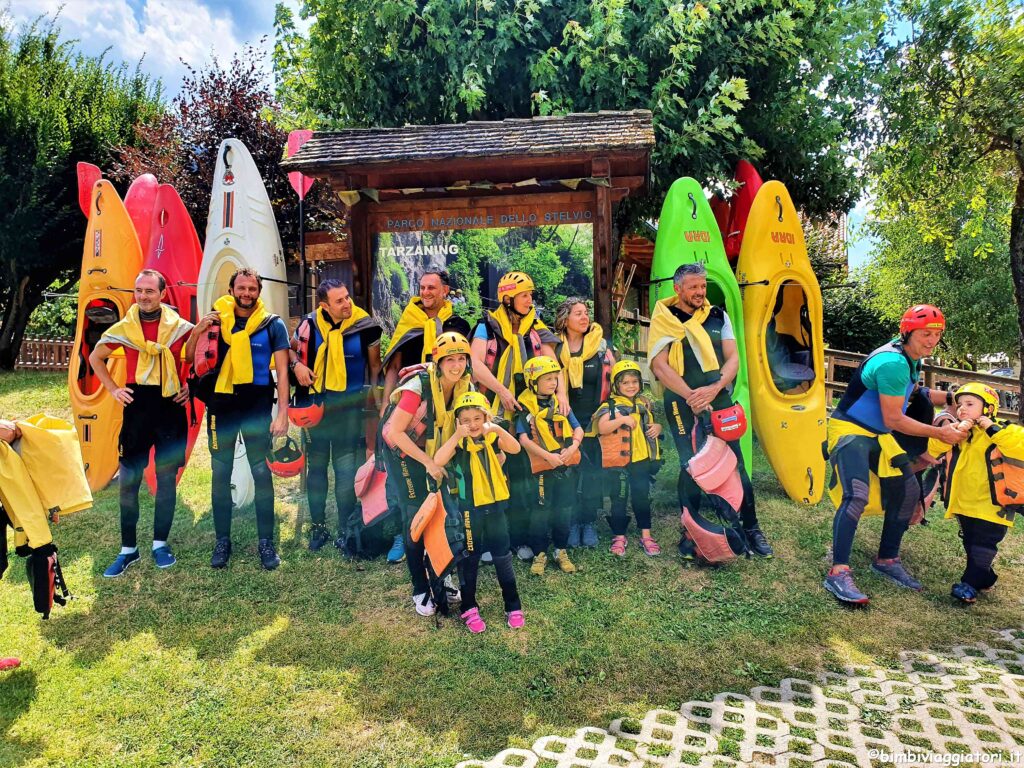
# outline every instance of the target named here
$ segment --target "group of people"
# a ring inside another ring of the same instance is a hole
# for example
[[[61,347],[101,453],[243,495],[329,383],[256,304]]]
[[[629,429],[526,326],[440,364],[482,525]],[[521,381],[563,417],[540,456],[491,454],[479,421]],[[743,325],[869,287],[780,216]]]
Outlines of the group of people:
[[[557,308],[552,328],[537,316],[532,278],[521,272],[506,273],[498,282],[496,304],[473,328],[453,311],[446,272],[426,271],[382,355],[380,327],[338,280],[322,280],[316,291],[317,309],[300,320],[294,334],[262,305],[260,275],[242,268],[230,279],[229,290],[194,327],[164,303],[165,278],[151,269],[138,274],[134,304],[123,320],[108,330],[89,358],[94,370],[125,410],[120,442],[121,551],[103,575],[116,578],[138,560],[138,494],[143,470],[155,448],[156,502],[152,558],[163,569],[176,562],[168,540],[176,502],[175,479],[185,460],[187,384],[181,359],[194,363],[200,340],[217,330],[207,405],[207,432],[213,467],[212,504],[216,537],[210,566],[223,569],[231,558],[231,473],[239,434],[254,477],[259,561],[269,571],[280,564],[274,544],[273,439],[286,436],[290,422],[303,428],[310,516],[309,549],[316,552],[334,540],[326,516],[329,469],[333,469],[339,533],[358,507],[353,481],[372,450],[387,473],[388,504],[401,527],[388,559],[406,561],[416,613],[429,617],[455,600],[470,632],[485,631],[476,596],[480,561],[493,562],[509,628],[522,627],[525,620],[513,565],[514,556],[531,562],[530,573],[541,576],[550,565],[567,574],[576,570],[569,550],[598,544],[596,521],[610,498],[611,554],[625,556],[631,508],[643,554],[656,557],[662,550],[652,534],[650,491],[662,462],[662,431],[636,362],[616,359],[583,298],[570,298]],[[993,445],[1011,459],[1024,457],[1024,431],[996,422],[991,389],[965,386],[957,396],[917,386],[920,360],[932,353],[945,328],[941,312],[923,305],[908,311],[897,339],[868,356],[830,421],[828,447],[839,498],[834,524],[833,565],[823,585],[843,602],[865,603],[848,566],[859,516],[878,500],[886,518],[874,570],[904,587],[921,589],[899,559],[900,541],[922,499],[921,468],[944,461],[947,509],[960,520],[969,564],[953,594],[967,602],[994,583],[994,548],[1012,522],[1014,510],[989,498]],[[707,300],[707,273],[701,264],[688,264],[675,272],[673,295],[654,305],[648,353],[651,373],[663,391],[664,416],[681,462],[677,490],[684,521],[701,520],[708,492],[687,468],[698,453],[705,415],[735,407],[731,392],[740,363],[731,318]],[[754,491],[737,440],[726,443],[735,484],[731,546],[754,556],[771,557],[774,552],[757,519]],[[421,506],[439,492],[465,545],[453,566],[459,586],[436,571],[415,521]],[[128,375],[125,386],[114,384],[103,362],[116,348],[124,348]],[[678,551],[688,560],[706,554],[685,525]],[[959,406],[960,423],[931,422],[935,406]],[[914,398],[926,400],[928,416],[923,422],[905,414]],[[365,434],[368,401],[380,415],[376,435]],[[910,458],[895,438],[896,432],[923,443]]]

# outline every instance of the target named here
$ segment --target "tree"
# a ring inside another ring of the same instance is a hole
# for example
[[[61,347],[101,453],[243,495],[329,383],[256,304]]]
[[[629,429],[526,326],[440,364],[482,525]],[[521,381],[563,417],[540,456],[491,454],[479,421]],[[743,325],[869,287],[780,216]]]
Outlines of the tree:
[[[82,159],[106,166],[111,147],[132,141],[134,124],[150,118],[159,112],[160,87],[139,70],[108,62],[104,57],[87,57],[74,52],[74,41],[60,41],[60,29],[54,20],[43,17],[16,33],[9,17],[0,13],[0,369],[13,368],[30,315],[43,299],[43,292],[52,286],[59,293],[73,285],[81,262],[85,224],[79,209],[75,164]]]
[[[157,120],[138,125],[133,141],[116,148],[117,161],[112,164],[111,174],[125,183],[144,173],[152,173],[162,182],[175,185],[202,239],[205,233],[218,148],[223,139],[233,137],[243,142],[249,150],[261,174],[273,207],[286,254],[293,252],[298,246],[298,199],[279,163],[283,156],[288,133],[271,120],[279,108],[267,84],[263,67],[264,53],[248,46],[241,54],[235,54],[226,69],[216,60],[200,71],[190,69],[168,111]],[[318,182],[306,197],[307,228],[322,228],[339,216],[326,185]]]
[[[1018,357],[1024,354],[1024,88],[1024,26],[1019,5],[1002,0],[901,0],[890,11],[889,47],[880,65],[879,113],[882,143],[872,160],[878,230],[887,239],[883,248],[913,261],[916,250],[920,255],[918,274],[934,269],[937,252],[944,256],[950,280],[963,290],[952,300],[957,310],[987,312],[987,321],[979,315],[968,332],[980,334],[1004,308],[988,293],[977,294],[969,283],[992,285],[1002,264],[1009,262],[1015,306]]]
[[[620,207],[618,224],[623,233],[656,212],[665,191],[674,179],[685,174],[710,182],[730,179],[737,158],[756,159],[766,177],[786,180],[798,205],[809,212],[846,211],[860,194],[860,172],[847,158],[866,138],[869,126],[863,109],[878,17],[876,0],[780,3],[763,0],[710,0],[691,4],[625,3],[621,0],[453,0],[436,4],[407,0],[304,0],[302,15],[315,18],[307,40],[297,33],[290,10],[278,5],[275,59],[279,99],[295,114],[322,127],[422,124],[615,109],[649,108],[653,111],[657,140],[653,161],[653,195]]]

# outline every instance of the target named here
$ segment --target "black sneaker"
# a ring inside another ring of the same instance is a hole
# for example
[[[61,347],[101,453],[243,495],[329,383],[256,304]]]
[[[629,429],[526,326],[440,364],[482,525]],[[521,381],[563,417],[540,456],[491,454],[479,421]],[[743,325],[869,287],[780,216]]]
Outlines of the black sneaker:
[[[281,561],[277,554],[271,539],[259,539],[258,544],[258,552],[263,569],[270,571],[275,569],[279,566]]]
[[[308,547],[310,552],[317,552],[330,541],[332,537],[326,525],[322,524],[314,524],[311,529]]]
[[[769,558],[773,557],[774,551],[759,527],[753,527],[744,529],[748,547],[752,554],[760,557]]]
[[[222,569],[226,567],[232,552],[232,547],[231,540],[227,537],[217,538],[211,559],[211,567],[215,569]]]
[[[696,547],[693,541],[685,536],[679,540],[678,549],[681,558],[685,561],[692,561],[696,560]]]

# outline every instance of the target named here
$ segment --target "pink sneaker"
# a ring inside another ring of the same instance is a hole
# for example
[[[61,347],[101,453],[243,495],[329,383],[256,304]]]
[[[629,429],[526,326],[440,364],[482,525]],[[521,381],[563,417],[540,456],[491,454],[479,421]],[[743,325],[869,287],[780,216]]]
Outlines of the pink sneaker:
[[[660,546],[653,537],[641,537],[641,544],[646,555],[651,556],[657,556],[661,554],[661,550]]]
[[[624,535],[617,535],[612,537],[612,542],[609,551],[613,554],[620,557],[625,556],[627,544],[627,537]]]
[[[525,618],[522,610],[518,610],[507,613],[507,621],[509,628],[514,629],[522,628],[525,623]]]
[[[480,616],[478,608],[473,608],[460,615],[470,632],[474,634],[482,633],[486,628],[486,624]]]

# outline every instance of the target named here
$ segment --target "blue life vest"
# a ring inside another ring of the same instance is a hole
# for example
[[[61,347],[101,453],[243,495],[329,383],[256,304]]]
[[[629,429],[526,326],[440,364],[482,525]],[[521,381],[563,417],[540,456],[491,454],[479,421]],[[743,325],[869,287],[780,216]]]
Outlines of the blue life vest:
[[[911,374],[906,384],[901,412],[906,413],[911,395],[917,382],[912,376],[917,364],[906,354],[900,341],[892,341],[878,348],[868,355],[855,372],[845,393],[833,414],[833,418],[849,421],[863,428],[878,434],[887,434],[893,431],[885,425],[881,409],[880,394],[877,390],[868,388],[862,377],[863,371],[870,360],[880,354],[895,353],[902,355],[907,361]]]

